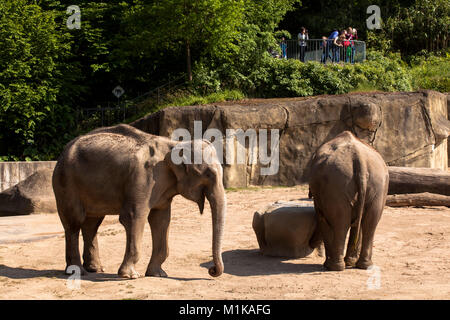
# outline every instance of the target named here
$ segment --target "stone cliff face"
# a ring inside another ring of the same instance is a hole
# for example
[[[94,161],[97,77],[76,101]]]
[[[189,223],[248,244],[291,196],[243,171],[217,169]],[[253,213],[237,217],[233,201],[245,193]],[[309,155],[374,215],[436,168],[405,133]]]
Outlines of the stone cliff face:
[[[187,129],[193,138],[195,131],[203,133],[209,129],[216,129],[223,134],[225,143],[222,151],[224,162],[224,182],[226,187],[244,187],[250,185],[284,185],[288,186],[307,182],[309,160],[314,151],[323,143],[331,139],[344,130],[350,130],[360,138],[368,142],[381,153],[388,165],[437,168],[447,171],[448,163],[447,137],[450,133],[450,123],[448,116],[446,95],[432,91],[399,93],[368,93],[300,98],[274,99],[255,99],[201,106],[179,107],[170,107],[136,121],[132,125],[148,133],[171,137],[175,130],[181,128]],[[278,136],[271,136],[271,131],[279,134],[279,165],[274,175],[261,175],[261,169],[269,167],[275,163],[277,152],[270,154],[272,138],[275,143]],[[255,140],[242,143],[238,132],[227,132],[227,129],[241,129],[250,136],[253,131]],[[246,157],[238,164],[236,153],[239,149],[240,140]],[[263,162],[266,149],[267,149],[273,163]],[[267,147],[258,140],[263,137],[267,130]],[[250,161],[253,154],[258,161]]]

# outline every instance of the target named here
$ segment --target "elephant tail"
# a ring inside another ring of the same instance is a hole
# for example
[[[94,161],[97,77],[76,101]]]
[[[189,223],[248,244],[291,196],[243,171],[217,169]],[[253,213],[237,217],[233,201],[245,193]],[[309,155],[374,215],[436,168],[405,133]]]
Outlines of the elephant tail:
[[[361,156],[357,152],[356,157],[353,161],[354,176],[357,189],[357,197],[356,201],[353,206],[352,213],[352,218],[353,218],[351,226],[356,228],[356,233],[355,242],[352,244],[356,250],[359,240],[360,234],[361,222],[364,210],[366,197],[367,183],[367,168],[366,163]]]

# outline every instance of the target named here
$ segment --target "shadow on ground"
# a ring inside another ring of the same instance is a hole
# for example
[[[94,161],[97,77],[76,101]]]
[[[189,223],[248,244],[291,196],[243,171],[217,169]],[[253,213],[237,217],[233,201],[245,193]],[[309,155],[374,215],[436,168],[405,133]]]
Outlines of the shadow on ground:
[[[4,265],[0,264],[0,277],[6,277],[12,279],[27,279],[44,277],[46,278],[65,279],[69,279],[70,275],[66,275],[63,270],[39,270],[17,267],[11,267]],[[125,281],[129,280],[132,281],[132,279],[127,279],[119,278],[117,274],[105,273],[89,273],[86,275],[81,276],[81,280],[89,281],[93,282],[116,281]],[[172,277],[168,276],[167,279],[182,281],[186,281],[205,280],[209,281],[213,279],[203,278],[188,278]]]
[[[259,250],[247,250],[240,249],[223,252],[223,260],[225,268],[224,273],[225,273],[237,276],[253,276],[262,275],[285,274],[290,273],[295,274],[323,272],[324,270],[322,264],[317,264],[299,263],[301,264],[290,263],[290,259],[279,257],[270,257],[262,255]],[[202,267],[208,268],[212,266],[213,262],[207,262],[200,265]]]
[[[12,279],[26,279],[43,277],[48,278],[65,279],[69,279],[70,275],[66,275],[63,270],[39,270],[17,267],[11,267],[4,265],[0,264],[0,276],[5,277]],[[82,278],[80,279],[95,282],[108,281],[121,280],[125,280],[118,278],[117,274],[103,273],[89,273],[80,277]]]

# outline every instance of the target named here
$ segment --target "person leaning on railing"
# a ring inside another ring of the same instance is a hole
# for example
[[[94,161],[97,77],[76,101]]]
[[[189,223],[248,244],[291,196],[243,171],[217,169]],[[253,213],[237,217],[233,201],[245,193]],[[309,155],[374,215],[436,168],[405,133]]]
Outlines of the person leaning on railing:
[[[328,53],[329,54],[330,47],[332,51],[332,62],[339,62],[339,45],[338,47],[337,42],[339,35],[339,31],[335,29],[332,32],[328,38],[327,47]]]

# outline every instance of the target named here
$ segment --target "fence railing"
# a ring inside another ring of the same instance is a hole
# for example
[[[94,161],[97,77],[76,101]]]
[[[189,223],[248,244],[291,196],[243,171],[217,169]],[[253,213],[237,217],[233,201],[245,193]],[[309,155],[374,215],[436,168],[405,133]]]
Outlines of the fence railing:
[[[331,62],[357,63],[362,62],[366,59],[366,45],[364,41],[350,40],[352,41],[344,41],[341,46],[335,45],[332,40],[311,39],[309,40],[287,40],[283,43],[280,44],[281,52],[280,58],[291,59],[297,59],[305,62],[312,61],[316,61],[324,63]]]
[[[117,103],[117,106],[111,107],[83,108],[77,111],[77,125],[81,130],[104,126],[108,126],[122,122],[128,118],[136,115],[141,112],[142,108],[148,107],[148,104],[142,104],[143,101],[148,100],[153,104],[160,104],[166,99],[169,93],[185,84],[185,76],[183,75],[178,77],[135,98],[122,101]]]

